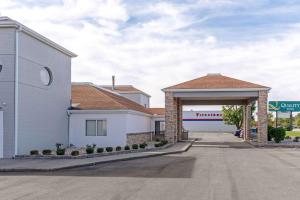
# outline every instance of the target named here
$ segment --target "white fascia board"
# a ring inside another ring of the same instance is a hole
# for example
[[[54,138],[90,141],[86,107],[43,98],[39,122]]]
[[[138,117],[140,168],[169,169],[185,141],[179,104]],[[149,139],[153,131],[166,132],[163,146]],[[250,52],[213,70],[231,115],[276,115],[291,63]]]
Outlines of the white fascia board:
[[[162,89],[162,91],[167,92],[230,92],[234,91],[232,92],[238,91],[236,92],[251,91],[268,91],[272,89],[270,88],[226,88],[224,89]]]
[[[67,55],[71,57],[76,57],[78,56],[74,53],[61,46],[47,38],[29,28],[18,22],[6,17],[2,17],[0,21],[0,27],[17,28],[19,27],[21,31],[42,42],[50,46]]]
[[[150,95],[144,92],[140,91],[121,91],[120,93],[120,91],[117,93],[124,94],[142,94],[148,97],[152,97]]]
[[[44,43],[50,46],[67,55],[71,57],[77,57],[77,54],[74,53],[61,46],[54,42],[50,40],[38,33],[26,27],[22,27],[22,31],[27,34]]]
[[[152,115],[150,114],[145,113],[137,111],[131,110],[67,110],[68,114],[132,114],[146,116],[152,117]]]

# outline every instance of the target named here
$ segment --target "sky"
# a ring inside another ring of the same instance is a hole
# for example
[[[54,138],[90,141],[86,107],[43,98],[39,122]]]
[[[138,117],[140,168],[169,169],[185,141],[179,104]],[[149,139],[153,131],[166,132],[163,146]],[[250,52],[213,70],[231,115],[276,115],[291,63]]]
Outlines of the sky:
[[[9,17],[20,22],[79,55],[72,60],[72,82],[91,82],[104,85],[111,84],[111,76],[116,75],[116,84],[133,85],[151,95],[151,103],[152,107],[164,106],[164,94],[160,89],[211,73],[220,73],[224,75],[272,87],[269,100],[300,100],[300,0],[167,0],[163,1],[153,0],[27,0],[0,0],[0,15]]]

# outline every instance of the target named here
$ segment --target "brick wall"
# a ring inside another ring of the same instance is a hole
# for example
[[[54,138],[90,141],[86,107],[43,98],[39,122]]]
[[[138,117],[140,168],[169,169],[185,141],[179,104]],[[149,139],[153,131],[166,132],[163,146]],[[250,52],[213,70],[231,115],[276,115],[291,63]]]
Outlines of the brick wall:
[[[127,145],[137,144],[141,144],[145,142],[150,142],[152,137],[152,132],[144,132],[140,133],[128,133],[127,136]]]

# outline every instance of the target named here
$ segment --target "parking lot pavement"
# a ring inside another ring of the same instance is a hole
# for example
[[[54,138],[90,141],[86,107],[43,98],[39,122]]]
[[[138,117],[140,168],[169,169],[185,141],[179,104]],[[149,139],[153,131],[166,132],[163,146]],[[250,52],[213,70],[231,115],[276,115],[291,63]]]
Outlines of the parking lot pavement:
[[[168,200],[199,199],[208,200],[212,199],[229,200],[300,200],[300,151],[296,149],[259,149],[248,146],[242,148],[233,145],[223,146],[224,140],[211,147],[195,145],[187,152],[179,154],[110,163],[87,167],[51,172],[19,173],[0,173],[0,197],[5,200],[14,199],[85,199],[122,200],[159,199]]]

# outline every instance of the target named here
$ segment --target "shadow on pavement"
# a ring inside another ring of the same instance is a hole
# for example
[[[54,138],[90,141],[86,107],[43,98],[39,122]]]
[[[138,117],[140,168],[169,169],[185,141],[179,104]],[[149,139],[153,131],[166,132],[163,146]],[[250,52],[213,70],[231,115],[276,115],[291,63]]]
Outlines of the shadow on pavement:
[[[246,142],[201,142],[201,140],[199,141],[195,141],[192,146],[193,147],[211,148],[232,148],[243,149],[247,149],[256,148],[250,144]]]
[[[1,172],[0,176],[72,176],[95,177],[130,177],[153,178],[191,178],[194,168],[196,157],[172,156],[162,156],[160,157],[156,157],[125,161],[95,165],[93,166],[81,167],[70,169],[60,170],[49,172]]]

